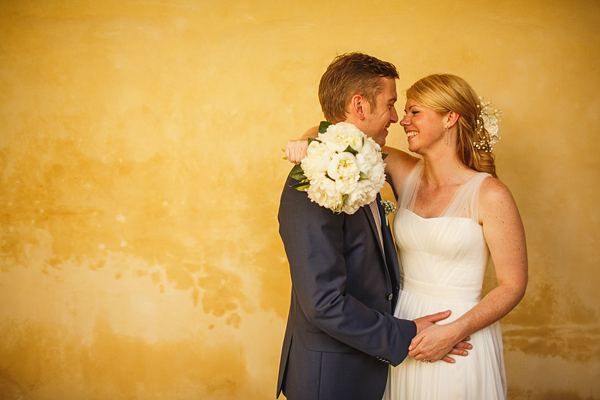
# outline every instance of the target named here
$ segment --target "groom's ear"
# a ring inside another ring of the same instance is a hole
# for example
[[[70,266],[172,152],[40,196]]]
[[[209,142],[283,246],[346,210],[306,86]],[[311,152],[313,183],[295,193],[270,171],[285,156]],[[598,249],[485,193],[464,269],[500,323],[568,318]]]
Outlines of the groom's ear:
[[[351,99],[350,106],[350,111],[351,113],[356,115],[360,120],[364,120],[366,111],[365,108],[367,106],[365,98],[359,94],[355,94]]]

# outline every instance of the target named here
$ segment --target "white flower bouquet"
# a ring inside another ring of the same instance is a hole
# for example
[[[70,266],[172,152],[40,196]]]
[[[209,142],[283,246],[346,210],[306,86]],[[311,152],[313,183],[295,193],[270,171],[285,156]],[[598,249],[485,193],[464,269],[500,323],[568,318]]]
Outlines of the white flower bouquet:
[[[385,181],[384,164],[380,146],[372,139],[368,137],[353,124],[343,122],[334,124],[323,121],[319,127],[319,136],[315,139],[309,140],[309,144],[306,157],[292,169],[290,176],[300,182],[292,186],[298,190],[307,192],[308,196],[312,201],[337,213],[353,214],[361,207],[374,201]]]

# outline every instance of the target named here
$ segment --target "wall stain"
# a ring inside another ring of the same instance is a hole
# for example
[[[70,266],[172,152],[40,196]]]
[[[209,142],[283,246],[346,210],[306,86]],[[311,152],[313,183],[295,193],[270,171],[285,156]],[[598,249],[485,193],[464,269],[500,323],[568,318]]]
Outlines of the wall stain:
[[[27,398],[98,399],[112,399],[139,398],[160,400],[170,398],[244,398],[242,391],[249,383],[242,346],[234,340],[226,340],[220,345],[205,343],[201,334],[186,340],[150,343],[135,337],[117,334],[106,321],[99,317],[95,328],[93,341],[87,345],[81,343],[77,336],[65,331],[58,326],[41,326],[30,323],[13,321],[10,325],[0,326],[0,337],[11,339],[0,343],[0,398],[7,400]]]
[[[243,248],[236,245],[238,238],[247,236],[248,232],[232,232],[219,225],[205,227],[192,221],[237,221],[237,217],[226,211],[220,211],[219,203],[202,205],[191,199],[211,200],[202,195],[202,189],[189,183],[205,179],[197,167],[169,154],[172,149],[165,148],[141,161],[118,157],[127,152],[128,141],[115,139],[113,152],[100,158],[90,146],[78,138],[62,138],[49,135],[30,140],[28,146],[43,149],[43,156],[31,158],[29,151],[15,152],[13,148],[9,158],[7,148],[0,150],[0,167],[5,168],[4,181],[12,179],[17,172],[22,183],[1,196],[8,206],[2,216],[6,224],[0,247],[3,262],[0,267],[5,270],[12,265],[38,265],[45,274],[68,261],[85,263],[93,270],[103,267],[110,252],[121,252],[161,266],[162,272],[147,271],[163,293],[167,282],[179,290],[191,290],[191,301],[213,315],[224,316],[241,307],[250,310],[250,301],[239,294],[244,289],[240,279],[231,272],[221,272],[221,267],[205,267],[206,259],[221,258],[220,249],[229,248],[231,259],[240,261],[252,256],[251,249],[256,248],[251,265],[261,265],[258,271],[264,289],[257,293],[261,309],[275,309],[283,318],[286,313],[289,294],[289,280],[287,266],[277,253],[282,247],[275,231],[264,230],[265,222],[260,220],[261,210],[250,212],[251,202],[240,202],[240,212],[246,208],[250,226],[255,226],[256,243]],[[239,326],[239,315],[228,320],[232,326]],[[252,192],[241,187],[232,190]],[[221,172],[212,179],[223,179]],[[123,274],[116,273],[115,279],[120,279]],[[230,178],[220,185],[229,185]]]
[[[593,395],[589,396],[585,396],[573,391],[563,391],[559,390],[553,391],[537,391],[509,388],[507,395],[507,399],[539,400],[597,400]]]
[[[526,354],[542,358],[557,357],[573,362],[582,363],[600,359],[600,326],[580,325],[567,325],[559,326],[546,324],[536,327],[517,328],[513,325],[504,326],[503,339],[506,351],[520,351]]]
[[[15,381],[11,377],[8,371],[4,370],[0,370],[0,399],[5,400],[24,400],[24,395],[23,391]]]
[[[197,279],[198,286],[201,290],[201,302],[202,310],[217,317],[222,317],[227,315],[226,323],[238,329],[242,320],[239,314],[232,312],[240,308],[245,311],[251,312],[253,308],[249,305],[249,301],[244,294],[242,281],[241,277],[231,272],[225,271],[216,267],[209,266],[205,266],[203,275]]]

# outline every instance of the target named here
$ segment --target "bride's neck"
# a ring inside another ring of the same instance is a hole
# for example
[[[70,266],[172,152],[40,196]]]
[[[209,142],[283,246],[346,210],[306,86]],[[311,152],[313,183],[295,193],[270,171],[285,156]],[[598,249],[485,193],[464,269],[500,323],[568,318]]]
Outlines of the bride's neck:
[[[424,156],[424,168],[423,175],[426,182],[432,186],[439,186],[459,184],[463,182],[465,172],[471,170],[460,161],[457,156],[451,157],[430,157]]]

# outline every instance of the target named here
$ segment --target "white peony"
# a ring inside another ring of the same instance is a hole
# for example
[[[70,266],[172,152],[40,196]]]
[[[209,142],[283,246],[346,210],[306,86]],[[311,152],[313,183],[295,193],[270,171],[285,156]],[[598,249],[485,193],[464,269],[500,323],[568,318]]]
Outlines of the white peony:
[[[322,206],[335,211],[340,212],[339,208],[343,200],[343,195],[336,189],[336,182],[324,176],[318,177],[313,180],[307,191],[309,198],[313,201]]]
[[[348,123],[342,122],[337,124],[333,124],[328,127],[325,133],[319,135],[319,140],[326,144],[330,150],[339,153],[345,151],[349,146],[356,151],[360,151],[363,145],[364,133],[358,129],[355,125]]]
[[[359,155],[363,157],[368,164],[373,165],[377,164],[381,157],[381,149],[379,145],[375,141],[370,138],[367,138],[364,143],[363,147],[360,152]]]
[[[342,152],[335,155],[329,164],[327,175],[336,183],[336,187],[339,192],[343,194],[349,194],[356,188],[356,184],[360,178],[360,171],[356,157],[352,153],[346,152]]]
[[[302,160],[301,165],[305,175],[309,180],[317,176],[324,175],[328,168],[331,157],[336,154],[332,151],[324,144],[316,140],[311,142],[307,149],[307,156]]]

